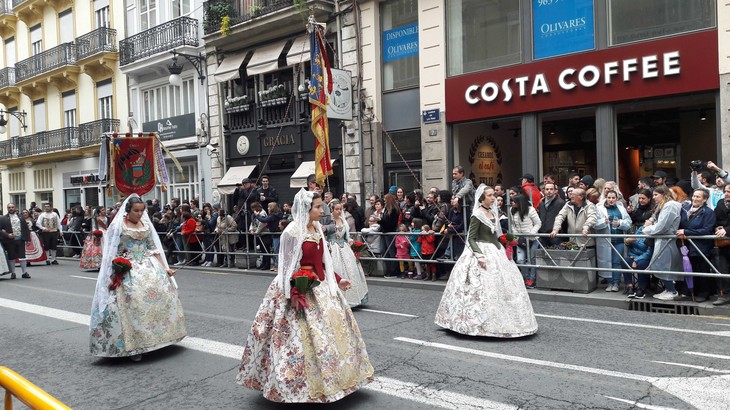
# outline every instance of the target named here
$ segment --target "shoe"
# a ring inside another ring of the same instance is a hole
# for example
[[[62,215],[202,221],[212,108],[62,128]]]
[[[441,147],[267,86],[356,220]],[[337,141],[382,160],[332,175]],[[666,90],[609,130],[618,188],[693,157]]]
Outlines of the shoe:
[[[46,261],[46,265],[51,265],[51,261],[47,260]]]
[[[608,284],[606,288],[605,289],[606,292],[611,292],[613,287],[613,285],[612,284]]]
[[[79,254],[74,254],[76,255],[71,256],[76,259],[80,258],[81,255]]]
[[[661,293],[653,296],[654,298],[659,300],[670,301],[674,300],[677,296],[679,296],[678,292],[670,292],[665,290]]]
[[[645,291],[639,288],[640,289],[636,289],[634,293],[634,299],[644,299],[645,295]]]
[[[178,262],[173,265],[175,266],[182,266],[186,263],[184,262]]]
[[[57,265],[59,264],[58,261],[54,260],[49,264],[53,265]]]
[[[396,275],[384,275],[383,278],[386,279],[395,279],[399,277]]]
[[[278,266],[273,266],[269,269],[272,271],[278,271]]]
[[[725,304],[730,303],[730,298],[723,296],[721,296],[716,299],[718,300],[713,301],[712,304],[716,306],[724,305]]]
[[[412,278],[415,280],[423,280],[424,276],[421,274],[419,274],[415,276]]]
[[[10,272],[2,272],[4,273],[0,273],[0,276],[2,276],[10,274]]]
[[[134,362],[140,362],[142,358],[142,356],[141,354],[137,354],[137,355],[130,356],[130,360],[132,360]]]
[[[632,285],[627,285],[623,293],[626,295],[634,294],[634,289]]]
[[[701,303],[707,301],[707,298],[703,296],[695,296],[695,302],[697,303]]]
[[[22,274],[22,278],[29,279],[32,277],[27,273],[23,273],[25,274]]]
[[[611,291],[614,292],[618,292],[619,290],[619,284],[615,284],[611,286],[613,287],[612,288]]]
[[[525,281],[525,286],[527,289],[531,289],[535,288],[535,282],[533,280],[529,280],[529,279]]]
[[[10,279],[16,279],[16,275],[15,273],[11,273]]]

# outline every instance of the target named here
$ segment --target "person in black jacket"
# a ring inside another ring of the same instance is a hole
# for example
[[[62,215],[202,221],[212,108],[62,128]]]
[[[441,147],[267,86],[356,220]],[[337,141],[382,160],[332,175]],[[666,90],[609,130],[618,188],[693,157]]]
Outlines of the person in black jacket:
[[[632,220],[632,225],[636,228],[643,226],[646,220],[650,219],[654,212],[654,205],[652,199],[652,192],[648,189],[640,189],[637,193],[637,207],[629,211],[629,214]]]
[[[728,245],[718,247],[721,264],[719,271],[727,274],[730,270],[730,185],[725,185],[723,190],[724,198],[717,203],[714,211],[716,218],[716,226],[714,232],[717,237],[722,238],[728,238],[727,240],[718,242],[719,245]],[[724,293],[715,300],[712,305],[722,305],[730,303],[730,279],[720,279],[718,282],[718,289]]]
[[[716,222],[716,217],[714,212],[707,204],[709,192],[703,189],[696,189],[693,193],[691,203],[683,206],[679,227],[676,233],[679,239],[684,239],[688,236],[702,236],[711,235],[715,232]],[[698,239],[692,239],[694,245],[687,243],[689,259],[694,272],[710,273],[710,267],[704,259],[711,259],[711,254],[714,244],[714,240]],[[704,302],[715,289],[714,279],[707,277],[693,277],[695,302]]]
[[[260,179],[262,184],[263,185],[256,190],[256,200],[261,203],[263,209],[268,209],[268,203],[278,203],[279,199],[279,195],[276,189],[269,184],[270,181],[268,175],[263,175]]]
[[[8,262],[9,272],[11,275],[11,279],[15,279],[15,259],[19,259],[22,272],[22,277],[29,279],[30,275],[27,272],[27,263],[25,257],[25,243],[30,240],[30,231],[27,225],[18,214],[16,206],[12,203],[7,204],[7,214],[0,217],[0,239],[3,243]]]
[[[558,194],[558,186],[554,183],[549,182],[544,184],[544,192],[545,196],[539,205],[538,213],[541,221],[541,226],[538,231],[538,233],[551,233],[556,217],[566,203]],[[544,246],[552,246],[557,245],[564,240],[560,238],[541,237],[540,240]]]
[[[386,233],[393,233],[397,231],[398,226],[401,213],[400,207],[395,196],[396,195],[388,194],[384,196],[385,207],[380,222],[381,232]],[[395,235],[386,235],[384,238],[386,246],[386,252],[385,257],[394,259],[396,255],[396,249],[394,243]],[[398,273],[399,265],[397,261],[385,261],[386,272],[384,273],[384,277],[389,279],[398,277]]]

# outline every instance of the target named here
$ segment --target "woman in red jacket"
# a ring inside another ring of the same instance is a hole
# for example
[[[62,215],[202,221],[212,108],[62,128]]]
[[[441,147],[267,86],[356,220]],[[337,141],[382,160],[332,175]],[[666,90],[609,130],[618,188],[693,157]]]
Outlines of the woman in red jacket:
[[[196,222],[195,218],[192,217],[190,211],[184,211],[182,215],[183,219],[181,232],[183,237],[183,242],[186,247],[186,265],[190,266],[199,265],[199,258],[196,258],[196,255],[199,256],[202,250],[200,246],[198,235],[195,234]]]

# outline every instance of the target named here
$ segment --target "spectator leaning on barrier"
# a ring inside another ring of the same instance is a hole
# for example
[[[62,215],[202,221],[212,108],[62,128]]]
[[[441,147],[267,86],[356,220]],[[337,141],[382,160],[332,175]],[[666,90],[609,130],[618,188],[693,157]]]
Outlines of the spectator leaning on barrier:
[[[714,210],[716,217],[716,222],[715,235],[719,238],[726,238],[730,237],[730,185],[725,185],[723,190],[724,196],[723,200],[719,201]],[[718,286],[722,293],[717,300],[713,302],[713,305],[722,305],[730,303],[730,279],[719,279]],[[721,263],[719,268],[720,272],[726,274],[730,273],[730,246],[719,246],[718,251]],[[730,240],[723,241],[719,241],[719,245],[730,244]]]
[[[452,174],[451,191],[452,195],[462,199],[463,206],[470,207],[474,191],[473,183],[470,178],[466,178],[464,168],[460,165],[453,167]]]
[[[566,203],[556,217],[550,236],[553,238],[559,233],[564,220],[568,223],[567,234],[582,234],[582,236],[574,236],[569,239],[581,247],[584,243],[587,247],[595,247],[595,241],[591,238],[586,238],[590,231],[597,222],[595,205],[586,200],[586,192],[582,189],[573,189],[570,201]]]
[[[716,216],[714,212],[708,205],[708,190],[698,189],[693,192],[691,204],[683,206],[679,228],[676,233],[679,239],[686,240],[686,236],[705,236],[714,234],[716,223]],[[710,259],[715,240],[699,239],[692,239],[695,246],[685,243],[689,250],[688,255],[694,272],[710,273],[711,268],[704,258]],[[695,302],[704,302],[716,291],[715,278],[703,277],[693,277]]]
[[[675,236],[680,223],[682,206],[673,197],[673,192],[664,184],[654,187],[653,198],[656,204],[655,220],[648,219],[645,223],[644,234],[652,236],[669,235]],[[682,260],[679,250],[675,244],[676,238],[671,239],[655,238],[652,257],[648,268],[652,270],[682,272]],[[677,277],[677,274],[656,274],[655,276],[662,281],[665,290],[661,293],[653,296],[660,300],[672,300],[678,295],[674,282]]]
[[[371,216],[368,221],[368,227],[363,228],[361,231],[363,240],[367,242],[368,248],[373,255],[377,257],[381,255],[383,250],[383,241],[381,235],[378,234],[381,230],[380,226],[377,220],[374,216]]]
[[[544,187],[545,195],[540,204],[538,215],[539,215],[541,223],[538,233],[549,233],[552,231],[556,217],[565,204],[565,201],[557,195],[557,185],[554,183],[545,183]],[[540,240],[543,244],[543,246],[550,246],[557,245],[562,241],[558,238],[541,237]]]
[[[516,195],[513,199],[510,212],[510,215],[513,233],[522,234],[534,234],[538,232],[542,224],[537,212],[528,202],[528,198],[523,195]],[[529,237],[521,236],[518,238],[517,255],[517,264],[523,264],[528,263],[527,253],[529,253],[529,264],[535,265],[535,254],[538,248],[538,244],[537,237]],[[527,288],[534,288],[536,279],[536,270],[534,267],[530,268],[522,268],[521,266],[520,270],[522,274],[524,283]],[[529,251],[528,250],[528,239],[529,241]]]
[[[605,198],[604,202],[597,206],[597,219],[602,219],[602,221],[609,229],[608,233],[615,235],[624,235],[631,226],[631,218],[621,202],[620,203],[617,191],[610,190],[604,193]],[[603,245],[609,248],[610,256],[610,264],[613,269],[626,269],[629,267],[625,262],[623,257],[624,251],[624,242],[623,238],[614,237],[610,239],[610,245],[605,238],[598,240],[606,245]],[[633,282],[631,273],[612,272],[608,280],[608,284],[606,291],[618,292],[621,279],[622,275],[626,286],[626,294],[633,293]]]

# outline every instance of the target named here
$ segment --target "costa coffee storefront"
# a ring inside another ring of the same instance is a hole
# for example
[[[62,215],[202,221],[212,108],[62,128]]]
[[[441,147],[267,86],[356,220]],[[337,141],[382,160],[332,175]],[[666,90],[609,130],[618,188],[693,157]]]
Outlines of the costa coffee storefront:
[[[463,164],[476,182],[515,184],[522,173],[529,172],[537,175],[554,174],[564,185],[570,172],[613,180],[618,178],[622,192],[632,192],[639,178],[663,170],[676,179],[689,178],[689,161],[696,159],[719,161],[719,140],[716,102],[719,88],[717,30],[699,32],[544,60],[450,78],[446,80],[446,121],[450,124],[454,143],[454,164]]]

